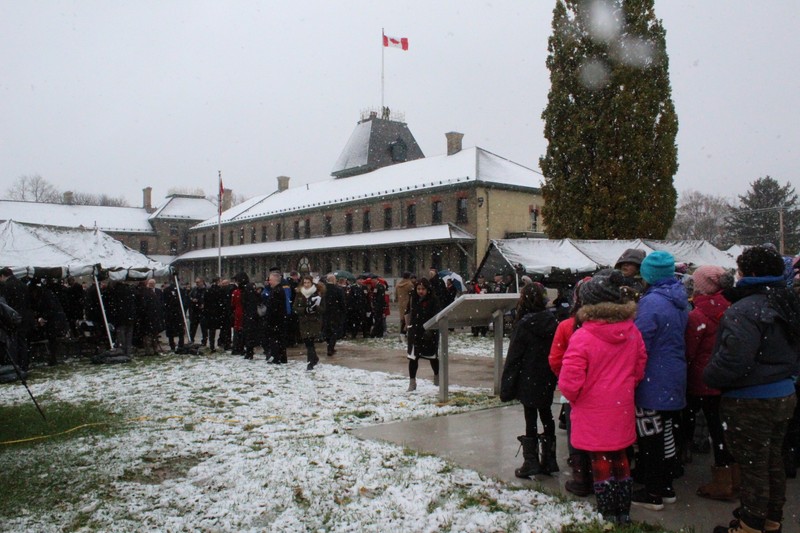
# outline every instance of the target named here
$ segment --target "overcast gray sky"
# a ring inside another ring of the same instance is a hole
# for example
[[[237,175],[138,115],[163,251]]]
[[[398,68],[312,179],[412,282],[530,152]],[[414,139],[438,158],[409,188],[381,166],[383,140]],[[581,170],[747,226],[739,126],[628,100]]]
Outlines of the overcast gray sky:
[[[426,156],[441,155],[446,149],[444,133],[453,130],[465,133],[464,146],[478,146],[535,169],[546,147],[541,118],[550,84],[545,62],[554,0],[473,1],[469,0],[338,1],[74,1],[2,0],[0,10],[0,197],[20,175],[39,174],[60,189],[123,196],[133,205],[141,205],[141,188],[152,185],[155,203],[172,187],[201,188],[214,195],[220,169],[226,186],[247,197],[275,190],[277,175],[290,175],[292,185],[327,179],[362,110],[381,107],[381,34],[409,38],[410,50],[385,50],[385,103],[394,111],[401,111]],[[797,187],[800,158],[800,37],[800,3],[795,0],[656,0],[656,13],[666,27],[673,97],[679,117],[677,188],[732,197],[746,192],[751,182],[765,174]]]

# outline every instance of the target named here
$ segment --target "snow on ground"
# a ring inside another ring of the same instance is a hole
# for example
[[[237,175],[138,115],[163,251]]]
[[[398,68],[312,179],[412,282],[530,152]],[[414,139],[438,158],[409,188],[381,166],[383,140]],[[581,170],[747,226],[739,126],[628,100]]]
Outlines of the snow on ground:
[[[128,365],[93,366],[81,361],[35,372],[30,386],[46,409],[47,402],[98,402],[126,420],[122,428],[109,434],[85,434],[0,453],[0,468],[15,468],[24,476],[27,464],[52,463],[54,477],[60,460],[71,465],[72,471],[61,479],[75,495],[76,502],[63,502],[49,509],[28,509],[13,517],[3,517],[6,531],[332,531],[557,531],[564,525],[598,518],[586,502],[564,501],[530,490],[509,487],[431,456],[420,455],[394,445],[360,440],[346,433],[348,429],[365,425],[448,414],[469,409],[437,404],[436,389],[424,380],[416,393],[406,393],[407,378],[322,364],[309,373],[303,364],[273,365],[226,355],[192,357],[172,355],[154,358],[138,358]],[[0,387],[0,401],[8,404],[30,402],[22,386]],[[452,387],[451,391],[488,399],[487,390]]]
[[[480,336],[473,336],[467,328],[461,328],[450,334],[448,338],[448,353],[458,355],[494,358],[494,343],[493,332],[489,331],[486,337]],[[387,333],[383,338],[371,338],[363,339],[359,337],[355,343],[375,348],[406,349],[406,339],[396,332]],[[509,336],[503,336],[503,355],[507,353],[509,342]],[[354,341],[342,340],[338,344],[347,344]]]

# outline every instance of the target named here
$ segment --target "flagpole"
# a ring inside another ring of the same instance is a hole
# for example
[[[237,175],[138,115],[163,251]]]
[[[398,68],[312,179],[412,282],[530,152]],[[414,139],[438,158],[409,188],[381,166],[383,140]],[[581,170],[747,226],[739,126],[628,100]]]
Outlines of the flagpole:
[[[219,177],[218,210],[218,277],[222,278],[221,265],[221,249],[222,245],[221,228],[222,197],[222,189],[221,170],[217,172]]]
[[[385,45],[384,47],[385,31],[382,27],[381,51],[382,49],[381,68],[381,113],[383,113],[384,105],[384,65]]]

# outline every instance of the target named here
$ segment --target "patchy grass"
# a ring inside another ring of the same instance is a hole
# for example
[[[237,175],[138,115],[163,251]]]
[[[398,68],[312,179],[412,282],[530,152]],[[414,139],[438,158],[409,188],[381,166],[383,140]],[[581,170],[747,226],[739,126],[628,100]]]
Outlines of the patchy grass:
[[[12,446],[32,446],[44,440],[61,441],[89,434],[109,434],[121,420],[120,416],[101,404],[95,402],[78,404],[59,402],[52,403],[39,398],[39,403],[48,419],[42,418],[32,401],[11,405],[0,405],[0,453],[3,453],[3,449]]]
[[[455,391],[450,393],[448,401],[441,403],[436,403],[437,407],[447,406],[462,407],[485,408],[495,407],[502,404],[498,398],[486,392]]]

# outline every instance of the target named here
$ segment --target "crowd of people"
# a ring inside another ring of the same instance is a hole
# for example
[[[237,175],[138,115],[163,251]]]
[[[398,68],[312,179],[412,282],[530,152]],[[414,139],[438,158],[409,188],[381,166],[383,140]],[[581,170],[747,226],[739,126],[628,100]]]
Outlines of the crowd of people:
[[[525,433],[519,437],[525,462],[514,474],[522,478],[558,470],[552,445],[555,425],[550,408],[556,386],[569,403],[565,413],[572,478],[565,487],[581,497],[594,493],[600,513],[612,523],[629,524],[631,504],[657,511],[678,500],[672,484],[690,460],[697,415],[703,413],[711,439],[714,458],[711,481],[697,488],[698,496],[721,500],[740,500],[730,524],[716,528],[715,532],[781,531],[787,478],[796,476],[800,438],[800,417],[797,406],[797,379],[800,372],[800,299],[792,280],[800,274],[798,262],[788,265],[773,246],[757,246],[746,249],[738,258],[736,274],[708,264],[687,275],[667,252],[626,251],[613,269],[603,270],[576,283],[570,317],[557,323],[544,286],[535,282],[522,287],[502,381],[501,400],[518,400],[524,405]],[[544,431],[538,434],[537,417]]]
[[[317,283],[310,279],[311,289],[297,271],[290,272],[286,278],[278,268],[272,268],[263,284],[252,283],[245,272],[238,273],[232,280],[213,276],[208,283],[201,277],[196,278],[193,285],[178,286],[175,280],[167,281],[159,287],[154,279],[131,282],[105,279],[88,286],[74,279],[18,279],[8,267],[0,270],[0,293],[11,308],[19,312],[23,322],[15,327],[14,344],[0,358],[13,357],[23,371],[27,371],[31,361],[31,343],[41,340],[48,343],[48,363],[56,364],[63,339],[88,337],[98,346],[107,346],[106,325],[111,333],[114,353],[130,357],[136,349],[143,356],[166,352],[160,341],[163,335],[173,353],[192,353],[226,351],[252,359],[256,348],[261,347],[267,359],[275,364],[286,363],[286,348],[303,343],[309,352],[309,370],[317,363],[314,342],[325,341],[329,357],[336,353],[336,341],[347,336],[382,337],[386,329],[386,318],[390,311],[387,280],[368,273],[357,279],[329,274]],[[316,291],[316,296],[306,296],[308,290]]]

